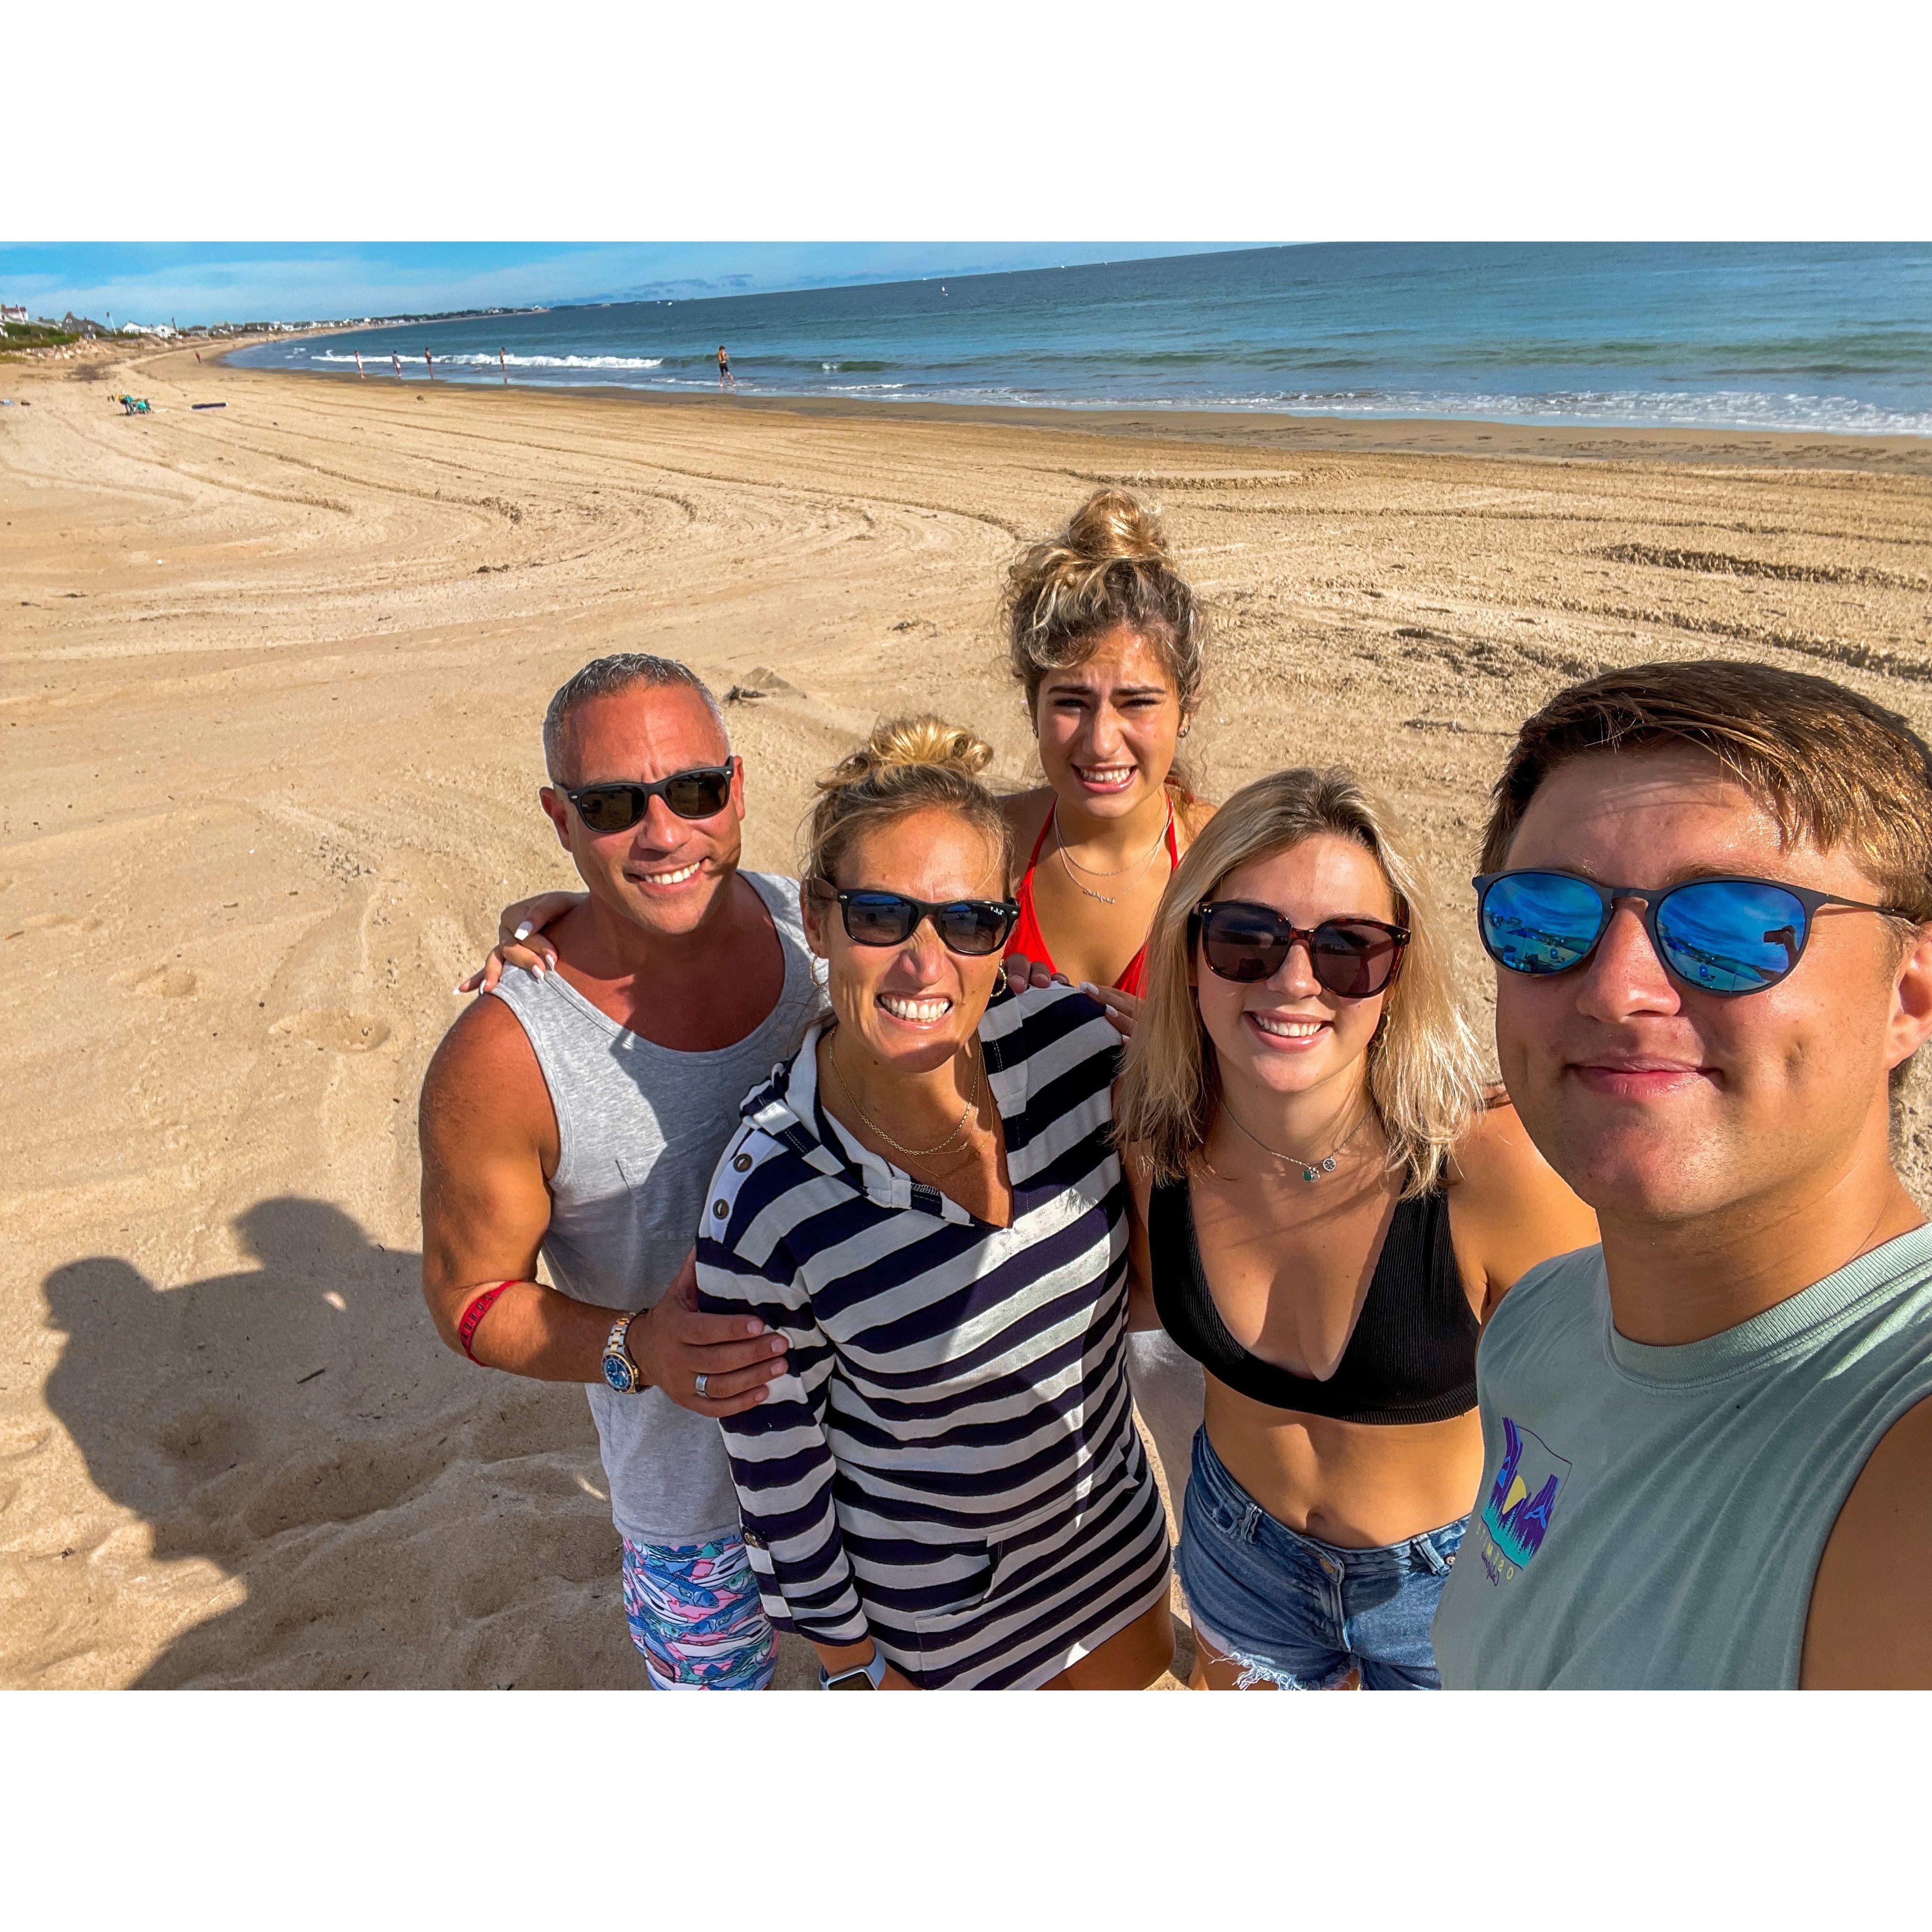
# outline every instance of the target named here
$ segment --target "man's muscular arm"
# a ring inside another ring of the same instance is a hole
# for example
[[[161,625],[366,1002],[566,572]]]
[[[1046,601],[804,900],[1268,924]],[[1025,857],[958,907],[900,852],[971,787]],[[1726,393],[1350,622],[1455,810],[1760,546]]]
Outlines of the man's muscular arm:
[[[1872,1454],[1839,1513],[1814,1577],[1801,1664],[1800,1688],[1830,1689],[1932,1689],[1932,1400],[1922,1401],[1892,1426]]]
[[[551,1206],[546,1181],[559,1156],[554,1109],[524,1029],[499,1000],[483,998],[460,1018],[440,1046],[426,1075],[421,1100],[424,1294],[440,1336],[459,1351],[458,1324],[472,1300],[498,1282],[510,1282],[472,1332],[470,1353],[478,1364],[538,1379],[592,1384],[602,1379],[601,1358],[610,1328],[623,1311],[579,1302],[531,1279]],[[783,1343],[754,1317],[706,1316],[696,1312],[694,1270],[689,1260],[660,1304],[631,1322],[627,1346],[647,1385],[658,1387],[678,1405],[712,1417],[736,1413],[763,1400],[766,1383],[784,1371]],[[698,1374],[707,1376],[707,1397],[694,1393]]]

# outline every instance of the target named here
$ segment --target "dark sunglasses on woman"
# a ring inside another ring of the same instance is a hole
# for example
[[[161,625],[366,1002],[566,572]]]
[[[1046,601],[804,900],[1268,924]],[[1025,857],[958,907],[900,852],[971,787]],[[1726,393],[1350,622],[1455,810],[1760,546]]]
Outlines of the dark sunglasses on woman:
[[[734,769],[729,763],[724,766],[688,769],[653,782],[602,784],[563,792],[590,830],[602,834],[628,830],[644,818],[652,797],[662,796],[674,814],[687,820],[704,820],[722,812],[728,800]]]
[[[1871,904],[1772,880],[1742,877],[1701,878],[1662,890],[1600,883],[1565,872],[1524,869],[1477,876],[1479,934],[1491,958],[1510,972],[1545,977],[1576,969],[1591,958],[1608,928],[1617,902],[1635,901],[1653,950],[1671,974],[1697,990],[1732,998],[1764,990],[1787,977],[1803,957],[1814,916],[1823,907],[1833,906],[1910,920],[1914,916],[1899,908]]]
[[[1000,950],[1017,922],[1019,910],[1016,903],[971,898],[930,903],[886,891],[866,890],[838,890],[821,883],[818,889],[838,901],[845,934],[854,944],[882,948],[904,944],[928,918],[943,946],[962,956],[982,957]]]
[[[1190,948],[1197,936],[1206,964],[1219,977],[1245,984],[1270,979],[1280,970],[1298,942],[1306,948],[1311,974],[1321,986],[1338,998],[1353,1000],[1371,998],[1385,990],[1393,978],[1412,934],[1407,928],[1364,916],[1325,920],[1312,928],[1299,928],[1268,906],[1240,901],[1203,902],[1190,916]]]

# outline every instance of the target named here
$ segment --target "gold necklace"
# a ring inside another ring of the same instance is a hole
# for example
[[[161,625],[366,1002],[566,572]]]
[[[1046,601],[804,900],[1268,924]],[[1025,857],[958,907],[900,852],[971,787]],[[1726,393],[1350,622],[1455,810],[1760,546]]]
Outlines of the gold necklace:
[[[1084,866],[1071,860],[1058,821],[1058,800],[1052,808],[1053,828],[1058,852],[1067,877],[1079,891],[1097,902],[1111,905],[1118,904],[1120,894],[1108,896],[1087,887],[1076,874],[1076,871],[1086,872],[1088,876],[1115,878],[1130,871],[1143,876],[1168,836],[1174,820],[1172,800],[1168,801],[1167,818],[1162,832],[1141,860],[1112,871],[1102,871]]]
[[[916,1148],[898,1140],[866,1111],[836,1065],[836,1051],[828,1051],[827,1064],[838,1088],[867,1126],[877,1135],[902,1154],[922,1160],[945,1151],[958,1138],[980,1103],[985,1077],[982,1065],[976,1057],[974,1060],[974,1077],[972,1090],[957,1124],[942,1141],[928,1148]]]
[[[1366,1113],[1325,1157],[1312,1164],[1298,1156],[1285,1154],[1269,1146],[1244,1124],[1222,1098],[1221,1103],[1222,1112],[1250,1141],[1276,1160],[1286,1165],[1300,1168],[1304,1180],[1312,1184],[1336,1168],[1337,1158],[1366,1125],[1368,1116]]]

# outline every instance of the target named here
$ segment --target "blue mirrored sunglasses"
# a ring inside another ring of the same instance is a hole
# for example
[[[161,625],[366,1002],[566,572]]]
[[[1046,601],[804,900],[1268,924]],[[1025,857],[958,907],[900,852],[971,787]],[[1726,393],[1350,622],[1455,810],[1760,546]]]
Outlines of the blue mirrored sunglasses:
[[[1509,971],[1538,977],[1566,972],[1585,964],[1598,946],[1618,903],[1634,902],[1656,956],[1676,977],[1697,990],[1730,998],[1762,991],[1788,976],[1804,956],[1814,915],[1823,907],[1834,906],[1910,920],[1914,916],[1900,908],[1868,904],[1775,881],[1738,876],[1695,879],[1660,891],[1634,886],[1607,885],[1561,872],[1525,870],[1479,875],[1476,879],[1480,937],[1490,957]]]

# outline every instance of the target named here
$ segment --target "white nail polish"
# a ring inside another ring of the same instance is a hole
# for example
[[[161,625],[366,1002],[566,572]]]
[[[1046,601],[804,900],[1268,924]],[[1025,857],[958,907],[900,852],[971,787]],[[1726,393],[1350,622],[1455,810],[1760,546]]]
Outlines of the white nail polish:
[[[520,924],[515,930],[513,938],[518,941],[521,941],[527,938],[533,928],[530,923],[526,921]]]

